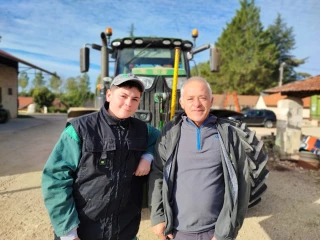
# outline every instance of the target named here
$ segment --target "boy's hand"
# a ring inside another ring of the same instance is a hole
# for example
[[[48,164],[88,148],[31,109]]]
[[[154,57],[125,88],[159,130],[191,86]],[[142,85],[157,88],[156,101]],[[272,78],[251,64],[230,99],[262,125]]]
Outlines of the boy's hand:
[[[135,172],[134,173],[135,176],[142,176],[147,175],[150,171],[150,166],[151,164],[146,159],[142,158],[141,158],[138,166]]]

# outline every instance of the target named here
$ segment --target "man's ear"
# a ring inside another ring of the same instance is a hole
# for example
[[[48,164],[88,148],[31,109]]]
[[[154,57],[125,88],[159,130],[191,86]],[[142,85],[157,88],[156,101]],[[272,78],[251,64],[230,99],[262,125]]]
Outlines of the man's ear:
[[[182,109],[184,109],[184,104],[182,99],[180,97],[179,102],[180,104]]]
[[[211,108],[213,105],[214,97],[212,97],[211,102]]]
[[[106,93],[106,101],[109,102],[110,102],[110,100],[112,96],[112,92],[109,88]]]

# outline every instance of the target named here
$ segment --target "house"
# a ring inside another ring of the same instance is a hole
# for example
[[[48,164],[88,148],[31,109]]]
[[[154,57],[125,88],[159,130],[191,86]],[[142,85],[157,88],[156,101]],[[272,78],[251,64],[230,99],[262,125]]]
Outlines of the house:
[[[278,115],[278,111],[277,104],[279,100],[287,98],[287,96],[285,95],[281,95],[281,93],[280,92],[269,95],[262,96],[260,96],[255,107],[255,108],[260,109],[267,109],[271,110],[277,115]],[[310,97],[304,97],[306,98],[302,98],[303,104],[303,118],[305,119],[309,119],[310,117]]]
[[[18,109],[20,113],[20,111],[23,112],[29,112],[28,109],[30,109],[31,104],[34,104],[33,98],[31,97],[20,97],[19,95],[18,100]]]
[[[55,74],[35,65],[14,56],[0,49],[0,102],[3,106],[3,108],[7,109],[10,113],[11,118],[16,118],[18,114],[18,105],[19,107],[18,98],[18,81],[19,67],[19,63],[30,67],[47,73],[51,75]]]
[[[67,104],[60,100],[61,99],[56,98],[52,103],[52,105],[56,112],[57,111],[62,112],[66,112],[69,107]]]
[[[19,95],[18,100],[19,106],[18,108],[19,112],[26,112],[30,113],[35,112],[31,110],[34,109],[35,109],[35,104],[32,97],[20,97]],[[56,98],[52,103],[52,106],[55,112],[66,112],[69,107],[67,104],[60,100],[61,99]]]
[[[258,95],[236,95],[236,97],[238,101],[240,109],[241,110],[248,108],[255,108],[257,102],[259,97]],[[224,106],[226,99],[227,95],[225,94],[213,94],[213,104],[212,108],[215,109],[220,109],[224,108]],[[235,96],[229,94],[226,105],[226,109],[232,110],[236,110],[236,105]]]

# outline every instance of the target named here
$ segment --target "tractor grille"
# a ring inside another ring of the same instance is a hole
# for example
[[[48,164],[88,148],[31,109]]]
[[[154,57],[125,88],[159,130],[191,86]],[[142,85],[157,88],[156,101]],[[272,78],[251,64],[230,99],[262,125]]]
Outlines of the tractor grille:
[[[170,115],[170,110],[172,90],[168,86],[163,76],[159,76],[155,78],[152,86],[143,93],[139,107],[135,114],[135,117],[159,129],[161,129],[164,124],[169,121]],[[179,114],[182,110],[179,103],[180,94],[180,90],[178,90],[176,96],[176,101],[175,114]]]

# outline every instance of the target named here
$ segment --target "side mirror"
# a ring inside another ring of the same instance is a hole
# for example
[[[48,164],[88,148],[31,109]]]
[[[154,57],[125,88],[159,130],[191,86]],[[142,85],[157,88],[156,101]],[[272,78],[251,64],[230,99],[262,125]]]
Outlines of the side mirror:
[[[88,72],[89,68],[89,53],[90,51],[88,47],[84,47],[80,49],[80,69],[81,73]]]
[[[220,53],[218,48],[214,47],[213,47],[211,48],[210,49],[210,71],[213,72],[219,72],[220,68]]]

